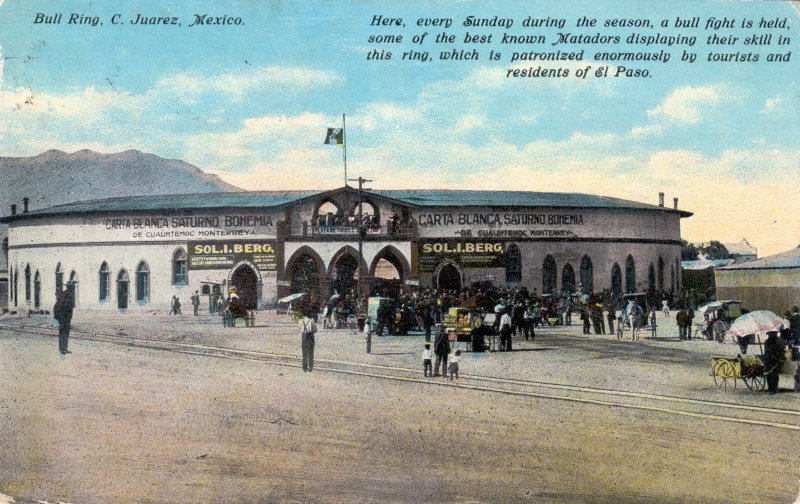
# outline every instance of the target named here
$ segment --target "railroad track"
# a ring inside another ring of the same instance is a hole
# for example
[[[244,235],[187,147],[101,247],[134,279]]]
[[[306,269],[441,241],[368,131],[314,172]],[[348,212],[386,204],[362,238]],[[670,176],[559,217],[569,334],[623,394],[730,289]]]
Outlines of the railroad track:
[[[727,422],[796,431],[800,431],[800,410],[752,405],[651,393],[628,391],[541,381],[468,374],[461,374],[458,381],[427,378],[417,369],[330,359],[315,359],[315,371],[319,371],[433,386],[551,400],[569,401],[611,408],[624,408],[655,413],[691,417],[703,421]],[[282,366],[301,368],[300,357],[293,355],[129,336],[72,331],[70,336],[79,339],[198,356],[265,363]],[[0,324],[11,331],[41,335],[57,336],[57,330],[47,327]]]

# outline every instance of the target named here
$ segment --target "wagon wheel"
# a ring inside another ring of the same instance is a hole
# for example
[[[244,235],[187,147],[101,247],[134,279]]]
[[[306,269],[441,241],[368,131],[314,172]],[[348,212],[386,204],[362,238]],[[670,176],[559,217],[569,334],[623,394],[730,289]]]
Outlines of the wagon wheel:
[[[763,375],[756,375],[749,378],[743,378],[746,385],[750,390],[755,391],[763,391],[766,386],[766,377]]]
[[[735,369],[731,363],[725,360],[722,360],[715,362],[713,372],[715,385],[723,392],[727,393],[735,391],[736,386]]]

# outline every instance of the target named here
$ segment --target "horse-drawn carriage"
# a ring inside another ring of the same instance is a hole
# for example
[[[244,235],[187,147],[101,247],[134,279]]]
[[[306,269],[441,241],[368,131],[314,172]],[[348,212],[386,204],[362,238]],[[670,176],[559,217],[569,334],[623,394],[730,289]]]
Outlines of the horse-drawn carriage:
[[[647,301],[648,297],[648,293],[632,293],[623,295],[623,310],[617,325],[617,335],[618,339],[623,339],[625,333],[630,331],[632,340],[638,340],[640,331],[646,331],[650,333],[651,338],[655,338],[657,333],[656,312],[649,307]]]
[[[460,342],[467,342],[473,351],[482,351],[486,350],[493,351],[495,345],[494,338],[493,325],[494,319],[489,323],[483,319],[491,315],[485,315],[479,310],[461,307],[451,307],[445,317],[445,329],[448,334],[449,339],[456,345]]]
[[[745,313],[742,309],[742,301],[738,300],[725,300],[721,301],[713,302],[703,306],[699,309],[703,314],[705,318],[704,323],[697,328],[706,339],[720,342],[724,342],[726,334],[730,328],[733,321]]]

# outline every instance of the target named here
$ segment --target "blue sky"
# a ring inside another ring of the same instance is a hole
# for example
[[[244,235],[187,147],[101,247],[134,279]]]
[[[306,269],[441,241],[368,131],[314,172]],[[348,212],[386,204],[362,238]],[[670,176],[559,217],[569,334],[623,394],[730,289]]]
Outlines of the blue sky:
[[[343,184],[341,151],[322,144],[326,127],[338,126],[347,113],[348,173],[374,179],[374,188],[425,188],[506,189],[594,193],[654,203],[660,190],[696,215],[683,221],[683,237],[693,241],[716,239],[733,242],[746,236],[762,256],[797,246],[800,240],[800,181],[798,51],[800,9],[795,2],[683,1],[435,2],[405,1],[143,2],[27,2],[7,0],[0,5],[0,48],[3,58],[0,116],[0,156],[28,156],[53,148],[70,152],[84,148],[107,152],[135,149],[187,161],[246,189],[332,188]],[[653,46],[638,50],[671,52],[671,62],[627,65],[650,68],[653,76],[645,78],[575,78],[575,69],[610,64],[592,60],[598,50],[629,50],[624,46],[550,46],[558,32],[581,34],[695,35],[695,45]],[[452,17],[450,32],[461,42],[464,32],[494,34],[494,43],[482,45],[480,61],[398,62],[402,51],[415,48],[434,55],[453,46],[436,46],[431,40],[442,28],[414,26],[420,17]],[[544,64],[570,68],[570,78],[507,79],[507,69],[539,65],[507,61],[514,50],[575,51],[584,48],[584,61]],[[503,31],[514,34],[544,34],[549,43],[522,49],[498,43]],[[708,52],[759,52],[760,63],[710,63],[704,60]],[[423,45],[403,44],[397,47],[367,43],[370,34],[403,34],[406,39],[427,31]],[[466,16],[495,17],[514,19],[511,29],[463,27]],[[196,14],[242,17],[242,26],[190,26]],[[177,17],[182,26],[136,26],[129,23],[136,15]],[[605,19],[651,19],[653,28],[603,28]],[[787,20],[787,27],[764,30],[741,29],[741,20]],[[525,17],[565,19],[565,28],[524,28]],[[773,45],[766,48],[744,47],[742,40],[753,33],[773,33]],[[404,19],[405,29],[369,26],[374,14]],[[741,37],[736,45],[710,48],[705,41],[710,34]],[[72,13],[99,17],[102,26],[71,25],[66,22]],[[373,46],[394,52],[392,61],[367,61],[366,53]],[[737,28],[704,29],[710,17],[733,19]],[[700,29],[674,28],[674,20],[700,17]],[[768,52],[792,53],[788,64],[763,61]],[[49,16],[62,12],[62,24],[33,23],[38,13]],[[578,28],[574,24],[581,15],[597,19],[600,26]],[[684,50],[699,54],[697,63],[678,61]],[[488,50],[501,51],[501,61],[488,61]],[[788,46],[775,46],[778,35],[791,38]],[[116,13],[123,24],[110,23]]]

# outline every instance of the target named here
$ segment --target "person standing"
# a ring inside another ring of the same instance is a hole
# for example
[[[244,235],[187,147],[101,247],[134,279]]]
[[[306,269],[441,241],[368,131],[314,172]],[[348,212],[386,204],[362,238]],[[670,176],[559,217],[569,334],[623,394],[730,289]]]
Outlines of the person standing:
[[[54,306],[53,311],[54,318],[59,324],[59,350],[62,356],[71,352],[68,349],[68,340],[71,327],[71,322],[73,314],[74,302],[68,285],[64,290],[57,295],[57,300]]]
[[[424,376],[427,377],[431,376],[433,374],[432,369],[432,357],[431,353],[430,344],[426,342],[424,349],[422,353],[423,367]]]
[[[314,320],[307,311],[300,317],[297,323],[301,331],[302,368],[304,372],[313,372],[315,339],[315,334],[317,331],[317,327]]]
[[[784,345],[778,335],[778,331],[767,331],[767,338],[764,343],[764,353],[763,358],[764,366],[767,371],[767,380],[768,390],[770,394],[775,394],[778,390],[780,371],[784,361]]]
[[[191,301],[193,306],[193,312],[194,316],[198,316],[199,315],[199,311],[200,301],[199,291],[195,291],[194,295],[191,297]]]
[[[508,309],[505,309],[500,319],[500,351],[512,351],[512,343],[511,339],[512,325],[512,320]]]
[[[433,376],[435,377],[442,376],[447,377],[447,365],[448,355],[450,352],[450,345],[447,333],[444,324],[440,323],[436,325],[437,330],[434,342],[434,352],[436,356],[434,366]]]
[[[613,335],[614,333],[614,321],[616,318],[616,311],[614,307],[613,303],[609,303],[607,309],[607,319],[609,331],[608,334]]]

